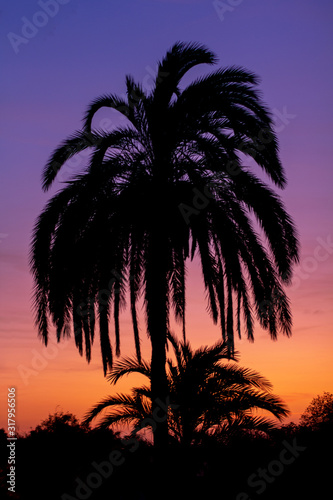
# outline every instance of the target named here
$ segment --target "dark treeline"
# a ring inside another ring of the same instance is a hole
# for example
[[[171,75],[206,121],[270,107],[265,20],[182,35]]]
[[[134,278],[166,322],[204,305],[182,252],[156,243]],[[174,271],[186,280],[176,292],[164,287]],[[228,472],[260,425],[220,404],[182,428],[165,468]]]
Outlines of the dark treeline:
[[[269,437],[264,435],[238,431],[224,439],[208,439],[203,445],[183,447],[173,443],[161,457],[149,442],[138,437],[125,439],[111,430],[92,429],[82,424],[71,414],[55,414],[24,436],[18,436],[16,443],[16,494],[8,492],[7,435],[1,429],[0,497],[15,499],[84,500],[124,499],[193,498],[218,498],[230,500],[264,500],[310,498],[326,498],[331,489],[331,453],[333,441],[333,426],[331,422],[316,426],[289,424],[272,431]]]

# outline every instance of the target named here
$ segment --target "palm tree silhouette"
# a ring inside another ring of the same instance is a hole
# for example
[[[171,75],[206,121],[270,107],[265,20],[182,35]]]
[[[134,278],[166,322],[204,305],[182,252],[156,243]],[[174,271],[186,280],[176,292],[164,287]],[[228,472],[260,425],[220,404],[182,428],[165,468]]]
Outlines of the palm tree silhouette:
[[[246,368],[239,367],[234,363],[220,361],[231,358],[227,345],[221,342],[211,347],[203,347],[194,351],[188,342],[178,342],[170,333],[168,337],[173,347],[174,359],[167,359],[167,374],[170,408],[167,416],[170,435],[183,445],[202,442],[207,436],[221,437],[230,436],[234,431],[243,429],[267,433],[275,427],[274,421],[262,416],[257,416],[254,412],[259,409],[272,413],[280,421],[290,413],[280,398],[270,393],[272,384],[257,372]],[[98,424],[99,428],[115,427],[120,424],[130,424],[134,426],[133,435],[147,426],[154,427],[151,400],[151,364],[144,361],[139,364],[135,358],[125,358],[116,362],[108,377],[110,383],[115,384],[123,377],[135,373],[143,375],[149,380],[149,384],[133,388],[131,394],[117,394],[104,399],[89,410],[84,419],[85,425],[103,414]],[[233,361],[237,361],[237,357],[233,356]]]
[[[215,64],[216,56],[201,44],[176,42],[159,64],[153,89],[147,92],[128,75],[126,79],[127,95],[124,99],[113,94],[100,97],[90,105],[85,116],[83,129],[65,141],[54,151],[43,172],[43,189],[48,190],[61,168],[70,158],[88,148],[92,151],[88,166],[67,182],[63,189],[52,197],[39,217],[34,228],[31,252],[31,267],[34,279],[34,301],[38,331],[47,345],[50,319],[56,327],[58,341],[69,333],[72,322],[76,347],[90,361],[96,318],[99,326],[104,376],[112,366],[112,351],[109,334],[109,322],[112,305],[117,356],[120,352],[119,312],[124,305],[128,289],[137,356],[140,361],[140,347],[137,302],[140,296],[144,298],[147,326],[152,348],[151,370],[153,407],[157,398],[165,400],[167,392],[166,363],[166,342],[171,307],[182,326],[185,337],[185,292],[186,260],[197,255],[200,260],[210,315],[215,323],[220,322],[223,339],[228,342],[229,352],[233,352],[234,330],[241,334],[241,310],[248,339],[253,340],[254,314],[273,339],[280,332],[291,335],[291,311],[282,284],[290,282],[293,263],[298,260],[298,244],[293,224],[278,196],[243,163],[243,158],[248,157],[261,167],[275,185],[282,188],[285,184],[285,177],[278,155],[278,148],[270,114],[258,96],[256,75],[241,68],[232,67],[218,70],[198,79],[182,90],[180,81],[190,69],[199,64]],[[118,110],[128,122],[110,132],[91,128],[96,111],[105,106]],[[166,423],[160,423],[155,432],[155,442],[162,447],[168,434]],[[254,227],[252,216],[258,220],[263,239]]]

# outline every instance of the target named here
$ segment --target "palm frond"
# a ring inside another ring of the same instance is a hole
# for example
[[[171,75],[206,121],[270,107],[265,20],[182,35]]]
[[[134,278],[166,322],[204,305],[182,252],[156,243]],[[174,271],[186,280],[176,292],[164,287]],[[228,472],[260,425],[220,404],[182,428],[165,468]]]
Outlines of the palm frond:
[[[129,396],[122,394],[118,394],[115,396],[109,396],[91,408],[84,417],[83,423],[89,423],[96,418],[107,409],[111,409],[101,420],[98,425],[99,428],[106,428],[121,423],[129,423],[136,424],[145,418],[150,415],[150,405],[141,400],[140,395],[133,395]]]
[[[175,316],[176,320],[182,322],[182,326],[183,340],[185,341],[186,334],[185,329],[185,283],[186,271],[185,264],[182,251],[177,249],[173,253],[173,269],[171,275],[172,296],[172,300],[175,312]]]
[[[109,335],[109,298],[103,304],[103,300],[104,299],[100,298],[99,303],[99,317],[100,337],[101,353],[102,357],[103,367],[104,376],[106,376],[107,371],[112,369],[113,358]]]
[[[92,120],[97,111],[103,107],[109,107],[114,109],[126,116],[130,115],[130,111],[127,103],[121,98],[114,94],[110,94],[108,95],[104,95],[97,98],[90,104],[87,110],[83,120],[84,124],[84,129],[87,133],[91,133],[91,128]]]
[[[116,384],[119,379],[124,376],[133,373],[137,373],[150,377],[151,371],[150,364],[144,361],[140,363],[134,358],[125,357],[123,359],[116,361],[109,374],[107,378],[112,384]]]
[[[158,66],[157,75],[155,81],[154,100],[155,104],[160,105],[161,102],[169,103],[172,94],[178,90],[178,85],[181,79],[189,69],[196,65],[204,63],[207,64],[216,64],[216,56],[203,45],[196,43],[189,43],[177,42],[167,53]]]
[[[103,138],[98,134],[78,131],[66,140],[53,152],[43,171],[42,178],[42,187],[44,191],[48,190],[52,184],[64,163],[76,154],[88,148],[98,146]]]

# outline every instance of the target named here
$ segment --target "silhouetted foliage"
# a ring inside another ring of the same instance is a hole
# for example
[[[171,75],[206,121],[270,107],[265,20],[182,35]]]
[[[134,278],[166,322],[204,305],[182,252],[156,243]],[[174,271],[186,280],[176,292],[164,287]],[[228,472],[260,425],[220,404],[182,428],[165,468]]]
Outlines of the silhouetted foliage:
[[[73,431],[85,432],[89,429],[89,425],[85,424],[81,424],[74,414],[68,412],[58,411],[53,414],[49,414],[48,418],[44,420],[31,432],[35,433],[39,433],[44,432],[61,434]]]
[[[43,172],[43,189],[48,190],[66,161],[86,149],[92,150],[88,166],[68,180],[64,189],[51,198],[35,224],[31,252],[36,318],[39,333],[47,345],[50,319],[56,327],[58,341],[69,334],[72,325],[77,349],[90,361],[96,321],[98,323],[104,374],[112,367],[113,354],[109,334],[109,323],[111,306],[113,310],[116,354],[120,354],[120,333],[119,312],[125,304],[125,291],[129,290],[131,311],[137,356],[140,361],[139,327],[136,308],[139,297],[143,296],[148,330],[152,346],[152,401],[165,400],[167,389],[165,366],[165,349],[171,307],[185,334],[185,303],[186,261],[197,255],[200,261],[210,315],[215,323],[220,322],[222,336],[232,354],[235,332],[241,336],[241,314],[247,339],[254,340],[254,315],[274,340],[280,332],[290,336],[292,322],[289,302],[282,286],[290,282],[293,264],[298,261],[298,243],[294,226],[279,197],[243,163],[244,156],[254,161],[278,188],[285,187],[286,179],[278,154],[278,146],[271,115],[261,100],[257,87],[258,77],[243,68],[232,67],[219,69],[195,80],[184,89],[180,81],[190,69],[200,64],[216,64],[217,57],[202,44],[177,42],[159,63],[153,89],[147,93],[130,75],[126,77],[127,97],[123,99],[113,94],[104,95],[92,102],[85,115],[83,128],[62,143],[53,153]],[[109,132],[93,128],[93,119],[102,106],[118,110],[127,120],[126,124]],[[156,430],[160,444],[167,439],[167,427],[162,422]],[[253,225],[253,216],[258,220],[263,237],[259,236]]]
[[[173,348],[175,361],[168,359],[167,364],[168,394],[170,407],[168,413],[168,424],[170,436],[182,445],[186,445],[220,439],[226,441],[241,431],[245,434],[260,432],[269,433],[275,426],[274,422],[264,417],[256,416],[254,412],[259,409],[272,413],[277,419],[282,420],[289,412],[281,399],[271,393],[271,383],[254,370],[239,367],[234,363],[221,361],[231,358],[226,344],[221,342],[211,347],[206,346],[193,351],[188,341],[179,342],[169,333],[169,339]],[[115,384],[123,377],[132,373],[140,374],[147,377],[149,385],[133,388],[131,395],[119,394],[105,398],[88,412],[84,421],[88,423],[104,413],[102,420],[97,424],[101,428],[113,427],[124,423],[134,425],[134,436],[138,430],[145,427],[145,421],[151,429],[156,421],[152,412],[151,397],[151,368],[150,363],[143,361],[139,363],[133,358],[125,358],[116,362],[108,377],[111,383]],[[158,418],[163,418],[163,411],[160,411]],[[238,359],[235,354],[232,360]]]
[[[333,426],[333,394],[328,392],[324,392],[323,395],[319,395],[313,399],[300,418],[300,425],[304,425],[312,428],[313,429],[317,429],[325,425]]]
[[[0,499],[37,500],[108,500],[115,498],[122,500],[153,500],[167,496],[175,499],[190,498],[194,500],[217,497],[226,500],[254,500],[258,497],[262,500],[294,500],[300,498],[327,498],[331,487],[331,466],[329,455],[333,445],[333,435],[326,426],[314,431],[311,427],[288,425],[272,431],[269,436],[239,434],[227,443],[212,439],[208,443],[186,447],[169,446],[163,461],[166,483],[161,483],[159,479],[160,458],[152,447],[138,436],[134,439],[120,439],[110,430],[91,429],[80,432],[73,432],[49,430],[48,426],[25,436],[19,436],[17,442],[16,495],[8,494],[6,483],[7,459],[4,454],[0,454]],[[112,452],[118,464],[111,469],[109,464]],[[69,429],[79,428],[68,425]],[[7,438],[3,431],[2,438]]]

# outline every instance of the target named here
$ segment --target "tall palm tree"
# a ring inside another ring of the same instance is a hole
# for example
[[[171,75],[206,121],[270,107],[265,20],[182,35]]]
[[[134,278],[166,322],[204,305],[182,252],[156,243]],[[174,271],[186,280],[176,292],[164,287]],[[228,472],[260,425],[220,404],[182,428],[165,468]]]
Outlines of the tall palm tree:
[[[242,429],[268,432],[275,427],[274,421],[262,416],[256,416],[255,411],[259,409],[272,413],[280,421],[290,413],[281,399],[271,393],[272,384],[257,372],[246,368],[239,367],[234,363],[222,363],[226,358],[230,358],[227,345],[221,342],[211,347],[204,347],[193,351],[188,342],[178,342],[170,334],[170,338],[174,352],[174,360],[168,358],[167,363],[168,393],[170,401],[170,409],[167,416],[170,435],[182,444],[186,446],[194,442],[199,442],[208,435],[228,437],[233,431]],[[125,358],[116,362],[108,377],[112,384],[116,384],[120,378],[134,373],[138,373],[148,378],[149,384],[133,388],[131,394],[117,394],[104,399],[89,410],[84,419],[85,424],[103,415],[97,427],[114,427],[120,424],[130,424],[134,426],[133,435],[147,426],[154,427],[155,423],[152,412],[151,397],[151,364],[147,362],[138,363],[135,358]],[[233,356],[235,362],[237,357]]]
[[[112,305],[113,311],[116,353],[120,352],[119,310],[125,306],[125,296],[128,289],[137,355],[140,360],[140,348],[137,301],[143,294],[148,331],[152,347],[152,387],[153,407],[157,398],[165,400],[167,389],[165,348],[171,307],[185,334],[185,290],[186,260],[197,255],[200,260],[210,313],[214,322],[220,322],[223,338],[233,353],[234,330],[241,332],[241,310],[248,339],[253,340],[254,313],[262,326],[275,339],[279,331],[290,336],[292,323],[289,303],[282,284],[290,282],[293,263],[298,260],[298,244],[293,224],[278,196],[245,165],[243,159],[247,157],[255,161],[278,187],[283,187],[286,181],[278,155],[278,148],[270,114],[258,95],[256,75],[241,68],[233,67],[218,70],[196,80],[184,89],[179,84],[188,70],[201,63],[214,64],[217,57],[204,46],[192,43],[175,43],[159,64],[153,89],[147,92],[128,75],[126,79],[127,95],[124,99],[112,94],[99,97],[89,107],[85,116],[83,129],[66,140],[54,151],[43,172],[43,189],[48,190],[61,168],[71,157],[89,148],[91,155],[86,169],[67,181],[62,190],[53,196],[37,220],[32,239],[31,264],[35,286],[34,290],[36,318],[39,333],[47,345],[50,319],[55,326],[58,340],[70,333],[72,322],[76,347],[90,362],[96,317],[98,321],[104,374],[112,367],[112,350],[109,335],[109,322]],[[113,108],[126,117],[127,123],[109,132],[92,128],[94,115],[101,107]],[[167,439],[167,426],[162,422],[155,431],[155,443],[163,446]],[[258,222],[262,238],[254,227],[253,216]]]

